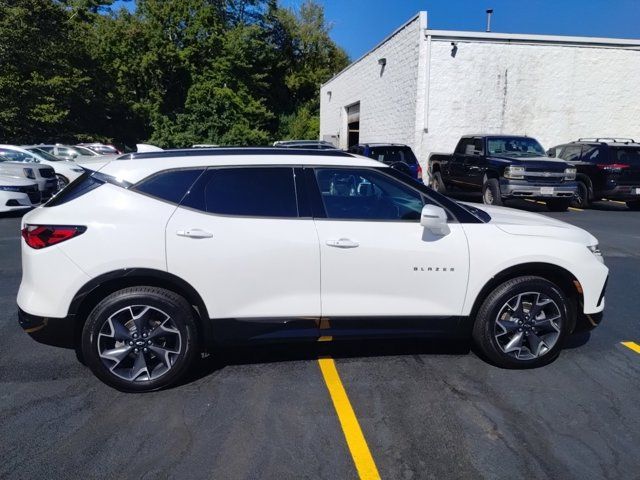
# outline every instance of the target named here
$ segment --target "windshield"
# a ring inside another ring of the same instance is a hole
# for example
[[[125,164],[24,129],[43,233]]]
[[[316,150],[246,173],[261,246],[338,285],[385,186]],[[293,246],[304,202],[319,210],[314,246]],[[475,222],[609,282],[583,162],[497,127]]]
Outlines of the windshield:
[[[387,146],[383,147],[370,147],[370,157],[386,164],[392,164],[398,162],[403,162],[412,165],[416,165],[417,160],[410,147],[406,146]]]
[[[636,167],[640,167],[640,148],[636,147],[611,147],[611,163],[625,164]]]
[[[55,162],[64,160],[51,154],[39,148],[27,148],[26,150],[33,153],[37,155],[43,159],[49,161],[53,161]]]
[[[527,137],[490,137],[487,141],[489,155],[506,155],[512,157],[523,157],[546,156],[544,150],[537,140]]]

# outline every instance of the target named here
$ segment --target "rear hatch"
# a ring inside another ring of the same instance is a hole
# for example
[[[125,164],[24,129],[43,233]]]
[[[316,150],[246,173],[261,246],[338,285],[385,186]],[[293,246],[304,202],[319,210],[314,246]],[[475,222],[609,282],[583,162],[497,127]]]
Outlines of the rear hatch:
[[[619,185],[627,185],[640,186],[640,146],[612,146],[609,148],[610,154],[609,159],[609,163],[604,165],[599,165],[600,168],[606,168],[610,174],[615,175],[616,181]]]

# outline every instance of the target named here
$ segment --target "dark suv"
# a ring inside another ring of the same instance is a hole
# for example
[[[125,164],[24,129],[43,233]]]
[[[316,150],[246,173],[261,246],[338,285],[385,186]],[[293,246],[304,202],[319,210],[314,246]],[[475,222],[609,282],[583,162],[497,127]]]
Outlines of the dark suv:
[[[412,150],[409,146],[401,144],[381,143],[368,143],[366,144],[358,144],[353,146],[348,149],[349,152],[365,156],[379,161],[396,169],[422,183],[422,169],[417,159]]]
[[[584,208],[588,207],[595,200],[606,199],[624,201],[631,210],[640,210],[640,144],[631,139],[609,138],[582,138],[577,141],[557,146],[548,150],[549,155],[558,157],[573,165],[577,168],[578,193],[575,198],[575,205]]]

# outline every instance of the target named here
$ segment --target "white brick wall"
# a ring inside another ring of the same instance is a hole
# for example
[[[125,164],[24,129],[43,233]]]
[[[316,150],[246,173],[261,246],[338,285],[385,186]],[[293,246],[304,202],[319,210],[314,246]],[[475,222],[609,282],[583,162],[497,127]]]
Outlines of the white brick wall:
[[[432,151],[451,152],[461,135],[472,133],[494,133],[526,134],[536,138],[547,148],[582,137],[609,136],[640,138],[640,51],[611,48],[470,42],[458,41],[456,57],[451,56],[451,40],[433,40],[431,46],[431,53],[427,128],[420,157],[425,160]]]
[[[604,46],[582,45],[583,38],[566,44],[548,42],[537,36],[538,43],[532,45],[530,37],[484,40],[455,38],[456,32],[439,33],[428,42],[425,35],[427,12],[421,12],[380,45],[321,87],[320,139],[327,135],[339,135],[341,149],[347,145],[346,106],[360,101],[360,142],[404,142],[412,147],[424,168],[430,152],[452,152],[461,135],[473,133],[527,134],[536,138],[547,148],[582,137],[605,136],[640,138],[640,46],[632,50],[610,45]],[[378,60],[383,57],[388,60],[382,77]],[[456,55],[452,56],[452,40],[457,44]]]
[[[401,29],[390,39],[324,85],[321,89],[320,139],[327,135],[340,135],[340,148],[346,148],[347,143],[346,107],[360,101],[360,142],[395,142],[413,145],[415,140],[418,67],[418,45],[421,40],[420,22],[426,23],[426,16],[417,16]],[[386,58],[386,66],[381,76],[381,67],[378,63],[379,58]],[[329,98],[328,91],[332,92]]]

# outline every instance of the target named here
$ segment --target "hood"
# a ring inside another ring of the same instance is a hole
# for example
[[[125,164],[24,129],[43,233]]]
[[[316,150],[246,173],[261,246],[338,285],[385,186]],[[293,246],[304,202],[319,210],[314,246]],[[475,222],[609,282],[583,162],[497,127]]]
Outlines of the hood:
[[[33,181],[25,178],[21,178],[13,176],[10,176],[2,174],[0,177],[0,186],[15,186],[20,187],[37,186],[37,184]]]
[[[490,158],[495,161],[502,162],[508,164],[545,169],[556,171],[564,171],[564,169],[571,166],[564,161],[554,157],[539,156],[531,157],[517,157],[515,156],[511,157],[507,155],[492,155]]]
[[[25,178],[26,176],[23,169],[28,168],[34,170],[37,168],[36,164],[15,162],[0,161],[0,175],[6,176],[10,176],[20,178]]]
[[[548,237],[563,239],[586,245],[596,245],[598,242],[596,238],[587,231],[575,226],[559,220],[539,214],[505,207],[472,204],[473,207],[484,211],[491,216],[490,224],[494,225],[506,233],[514,235]]]

